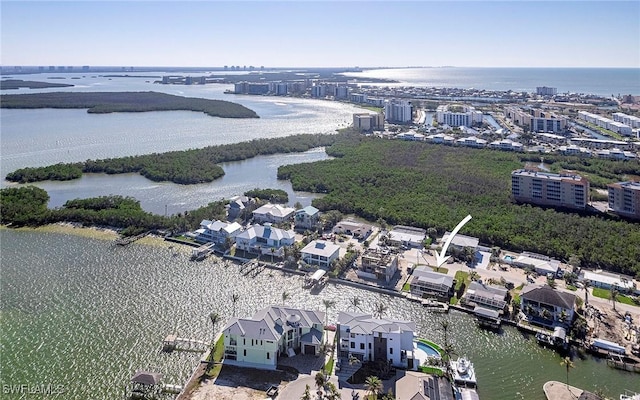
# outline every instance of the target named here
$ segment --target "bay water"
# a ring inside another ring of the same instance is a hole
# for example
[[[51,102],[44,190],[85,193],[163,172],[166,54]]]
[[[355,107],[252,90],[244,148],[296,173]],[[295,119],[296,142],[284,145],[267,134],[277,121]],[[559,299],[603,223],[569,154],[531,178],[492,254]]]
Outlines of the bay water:
[[[416,321],[419,335],[442,343],[438,322],[444,317],[452,323],[452,341],[458,352],[469,356],[476,365],[482,399],[543,399],[542,384],[549,379],[564,381],[566,373],[557,354],[538,347],[533,339],[507,327],[501,335],[478,330],[469,316],[454,312],[446,316],[431,314],[414,303],[349,287],[329,285],[317,296],[302,289],[300,277],[266,271],[254,279],[240,275],[236,266],[227,266],[213,259],[198,263],[188,261],[188,249],[173,249],[137,243],[127,247],[116,247],[109,241],[51,232],[1,229],[0,234],[0,375],[2,385],[63,385],[62,399],[119,399],[132,374],[139,369],[149,369],[165,373],[167,383],[183,384],[197,363],[197,355],[186,353],[160,354],[161,340],[170,333],[207,340],[213,335],[208,316],[212,310],[224,316],[218,330],[231,315],[249,316],[262,307],[281,302],[282,290],[292,294],[287,304],[321,310],[324,297],[338,301],[334,308],[328,310],[330,320],[335,320],[338,310],[350,310],[349,298],[360,297],[363,311],[373,311],[376,302],[383,301],[390,306],[386,316]],[[88,76],[70,82],[83,84],[72,90],[154,90],[195,97],[220,98],[239,102],[259,112],[260,120],[225,120],[191,112],[181,112],[94,115],[82,110],[1,110],[0,171],[2,175],[21,167],[202,147],[266,137],[280,137],[298,133],[329,133],[350,123],[351,113],[361,110],[353,106],[329,101],[226,95],[222,92],[230,86],[167,86],[154,84],[146,78],[109,78]],[[58,206],[68,199],[107,194],[130,195],[139,199],[147,211],[177,213],[256,187],[282,187],[307,204],[313,195],[291,193],[290,184],[275,180],[277,165],[327,158],[320,148],[302,154],[269,156],[223,165],[228,174],[218,183],[188,186],[151,182],[137,175],[89,175],[72,182],[45,182],[36,184],[51,192],[53,206]],[[577,367],[570,372],[570,383],[589,390],[600,389],[612,397],[627,389],[640,391],[638,375],[610,369],[602,361],[589,358],[575,360]],[[241,295],[234,311],[232,307],[231,294]]]

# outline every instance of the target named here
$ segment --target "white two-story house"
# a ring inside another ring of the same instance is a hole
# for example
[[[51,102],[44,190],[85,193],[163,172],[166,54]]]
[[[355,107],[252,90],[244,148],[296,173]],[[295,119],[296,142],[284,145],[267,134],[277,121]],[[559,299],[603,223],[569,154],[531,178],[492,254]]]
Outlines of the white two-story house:
[[[279,224],[283,222],[291,220],[296,210],[290,207],[286,207],[278,204],[266,204],[253,211],[253,217],[255,222],[260,223],[265,223],[267,222],[272,223]]]
[[[202,220],[200,228],[195,231],[195,240],[201,243],[213,242],[220,245],[225,244],[228,238],[232,242],[234,241],[236,236],[241,232],[242,226],[236,222],[230,223],[217,220],[216,221]]]
[[[340,312],[338,316],[338,333],[339,353],[340,357],[347,357],[352,356],[362,361],[371,361],[384,360],[397,367],[408,368],[408,355],[413,354],[413,338],[416,327],[415,322],[386,319],[377,319],[368,314],[344,312]]]
[[[223,331],[225,348],[224,359],[224,364],[266,369],[276,369],[280,355],[292,356],[298,353],[312,355],[320,355],[320,349],[323,339],[323,323],[325,316],[325,312],[298,309],[282,306],[272,306],[259,311],[252,318],[232,318],[225,327]]]
[[[320,211],[316,208],[312,206],[308,206],[296,211],[295,210],[294,223],[296,228],[301,229],[313,229],[318,226],[320,214]]]
[[[295,232],[292,230],[285,230],[273,227],[268,222],[263,225],[254,225],[239,234],[235,238],[237,249],[257,254],[270,255],[280,257],[284,257],[284,247],[293,246],[295,239]]]

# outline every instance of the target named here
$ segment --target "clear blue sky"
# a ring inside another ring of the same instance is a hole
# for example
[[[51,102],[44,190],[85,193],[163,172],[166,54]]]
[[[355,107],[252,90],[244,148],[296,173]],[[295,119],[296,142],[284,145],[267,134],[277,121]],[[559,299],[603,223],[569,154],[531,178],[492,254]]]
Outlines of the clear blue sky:
[[[1,32],[0,64],[5,65],[180,66],[264,65],[268,67],[417,66],[546,67],[640,67],[640,1],[350,1],[290,2],[268,1],[201,1],[183,2],[161,1],[1,1]]]

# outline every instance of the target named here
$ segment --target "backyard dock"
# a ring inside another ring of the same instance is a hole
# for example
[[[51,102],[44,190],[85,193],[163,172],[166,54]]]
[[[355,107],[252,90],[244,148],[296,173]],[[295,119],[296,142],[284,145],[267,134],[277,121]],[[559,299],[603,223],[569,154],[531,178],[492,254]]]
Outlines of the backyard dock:
[[[115,241],[115,244],[121,246],[125,246],[138,240],[146,236],[151,232],[147,231],[138,235],[120,238]]]
[[[172,335],[167,335],[163,342],[162,350],[165,352],[182,351],[203,352],[208,350],[211,344],[202,340],[186,338],[181,338],[171,334]]]

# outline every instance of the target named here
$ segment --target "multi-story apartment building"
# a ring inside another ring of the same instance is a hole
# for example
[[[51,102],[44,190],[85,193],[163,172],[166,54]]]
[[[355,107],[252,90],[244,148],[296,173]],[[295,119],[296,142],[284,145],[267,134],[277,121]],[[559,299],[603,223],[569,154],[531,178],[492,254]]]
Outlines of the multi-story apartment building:
[[[385,119],[390,122],[401,123],[407,123],[412,121],[412,106],[410,102],[405,100],[387,100],[384,105],[385,113]]]
[[[384,116],[381,114],[355,113],[357,114],[353,114],[353,124],[354,128],[363,131],[369,131],[377,129],[382,129],[384,126]]]
[[[553,96],[557,95],[557,88],[553,87],[549,87],[544,86],[540,87],[536,87],[536,93],[537,95],[546,96]]]
[[[320,345],[323,339],[323,323],[325,316],[325,312],[296,309],[287,307],[271,306],[260,311],[250,318],[231,318],[223,331],[225,351],[224,356],[224,363],[234,365],[266,369],[276,369],[279,357],[283,355],[295,355],[297,351],[303,354],[320,355]]]
[[[579,118],[590,123],[623,135],[628,136],[632,136],[632,127],[620,121],[625,119],[622,117],[614,115],[614,120],[603,116],[591,113],[584,111],[579,111],[578,114]]]
[[[482,113],[469,106],[462,106],[462,111],[450,111],[448,105],[440,105],[436,111],[436,119],[439,124],[444,124],[455,127],[462,126],[470,127],[482,123],[483,119]]]
[[[521,169],[512,172],[512,195],[515,201],[520,202],[559,207],[563,207],[579,209],[585,209],[588,203],[590,186],[588,181],[584,178],[576,174],[565,172],[560,174],[546,173],[533,170]]]
[[[567,124],[567,119],[562,116],[558,116],[545,110],[530,108],[525,110],[515,107],[505,107],[504,111],[505,117],[509,118],[516,124],[527,128],[532,132],[562,132],[566,130]]]
[[[613,113],[613,119],[614,121],[622,123],[629,126],[633,128],[640,128],[640,118],[635,116],[631,116],[623,113],[617,112],[619,113]]]
[[[608,186],[608,197],[609,209],[618,214],[635,219],[640,219],[640,182],[635,182],[629,181],[610,184]]]

